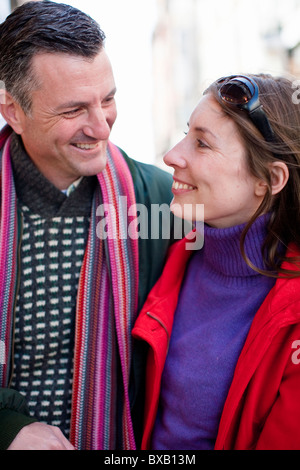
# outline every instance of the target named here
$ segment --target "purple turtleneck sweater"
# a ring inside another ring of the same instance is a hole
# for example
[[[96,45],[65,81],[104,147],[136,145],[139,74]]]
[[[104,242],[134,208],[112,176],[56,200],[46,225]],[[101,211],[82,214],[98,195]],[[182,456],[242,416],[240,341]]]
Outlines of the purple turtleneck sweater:
[[[223,408],[233,376],[235,367],[255,314],[275,282],[273,278],[260,275],[247,266],[241,255],[239,245],[240,236],[244,225],[221,229],[216,229],[205,226],[204,235],[204,247],[194,254],[187,268],[175,315],[174,325],[168,354],[163,374],[159,409],[152,440],[152,449],[163,450],[184,450],[213,449]],[[255,266],[262,267],[261,245],[266,233],[267,216],[262,216],[255,223],[246,239],[246,253]]]

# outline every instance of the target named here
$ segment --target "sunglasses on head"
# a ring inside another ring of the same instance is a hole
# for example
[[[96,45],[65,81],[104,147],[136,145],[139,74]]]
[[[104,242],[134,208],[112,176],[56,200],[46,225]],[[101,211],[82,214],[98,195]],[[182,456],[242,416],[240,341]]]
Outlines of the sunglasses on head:
[[[275,140],[275,136],[269,121],[265,113],[259,100],[259,91],[258,86],[252,78],[245,76],[232,75],[234,76],[225,77],[221,78],[215,82],[218,89],[219,97],[227,104],[234,107],[235,106],[247,112],[253,123],[263,136],[267,142],[271,142]]]

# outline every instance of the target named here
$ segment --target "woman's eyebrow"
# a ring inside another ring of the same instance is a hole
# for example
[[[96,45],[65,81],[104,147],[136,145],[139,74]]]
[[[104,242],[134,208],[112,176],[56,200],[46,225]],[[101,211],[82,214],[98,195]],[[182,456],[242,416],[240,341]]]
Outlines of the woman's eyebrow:
[[[214,139],[217,139],[217,136],[209,129],[205,127],[200,126],[196,126],[193,130],[196,132],[205,133],[203,134],[207,133],[211,135]],[[188,127],[190,127],[190,123],[189,122],[187,123]]]

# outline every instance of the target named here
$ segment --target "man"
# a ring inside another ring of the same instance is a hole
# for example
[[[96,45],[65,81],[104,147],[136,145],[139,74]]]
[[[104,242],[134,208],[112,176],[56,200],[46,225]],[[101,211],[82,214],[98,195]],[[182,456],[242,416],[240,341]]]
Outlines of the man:
[[[160,234],[154,240],[146,236],[139,237],[139,224],[147,225],[149,235],[154,222],[148,226],[151,206],[171,202],[171,177],[155,167],[135,162],[108,140],[117,115],[115,101],[116,87],[110,62],[104,49],[104,33],[90,17],[71,6],[47,2],[28,2],[15,10],[0,27],[0,78],[6,85],[6,98],[1,100],[1,113],[8,124],[0,134],[1,154],[0,315],[0,384],[0,446],[4,449],[131,449],[138,447],[142,417],[144,356],[138,344],[132,343],[131,329],[138,311],[161,271],[170,240]],[[148,208],[145,218],[138,217],[137,207]]]

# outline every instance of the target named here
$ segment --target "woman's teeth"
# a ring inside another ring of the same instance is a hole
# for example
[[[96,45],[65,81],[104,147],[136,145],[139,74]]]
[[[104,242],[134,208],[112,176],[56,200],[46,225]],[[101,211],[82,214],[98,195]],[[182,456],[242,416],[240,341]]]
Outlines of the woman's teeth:
[[[175,181],[173,183],[173,189],[178,190],[193,190],[194,188],[194,187],[189,185],[185,183],[182,183]]]

